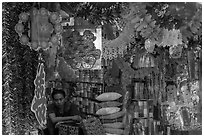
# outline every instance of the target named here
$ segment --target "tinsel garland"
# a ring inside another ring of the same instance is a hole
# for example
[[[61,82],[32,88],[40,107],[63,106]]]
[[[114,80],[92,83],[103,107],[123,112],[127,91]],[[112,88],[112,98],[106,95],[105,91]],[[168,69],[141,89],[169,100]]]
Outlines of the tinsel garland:
[[[2,47],[3,53],[3,84],[2,82],[3,89],[2,93],[3,97],[3,106],[2,110],[3,114],[2,113],[3,134],[24,134],[28,131],[30,127],[34,126],[35,122],[34,118],[30,110],[30,102],[33,95],[34,87],[33,81],[36,73],[34,70],[36,70],[35,61],[37,61],[37,54],[32,51],[27,47],[24,46],[19,43],[18,36],[15,31],[14,27],[18,20],[18,16],[21,12],[30,10],[32,3],[21,3],[3,3],[3,49]],[[32,124],[28,126],[28,123]]]

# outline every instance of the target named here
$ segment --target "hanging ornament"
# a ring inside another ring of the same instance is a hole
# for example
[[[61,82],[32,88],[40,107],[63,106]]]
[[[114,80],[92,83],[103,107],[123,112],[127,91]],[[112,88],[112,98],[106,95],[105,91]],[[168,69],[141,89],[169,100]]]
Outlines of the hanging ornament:
[[[53,24],[57,24],[57,23],[61,22],[61,18],[59,13],[57,12],[52,12],[50,15],[50,20]]]
[[[49,43],[46,41],[42,41],[40,44],[42,49],[45,50],[47,50],[49,46]]]
[[[63,30],[63,28],[61,24],[59,23],[54,26],[55,32],[56,34],[57,32],[57,34],[62,32]]]
[[[157,45],[165,47],[168,46],[168,47],[171,46],[175,46],[181,44],[182,44],[182,35],[180,31],[181,30],[171,29],[173,30],[163,29],[163,32],[162,41]]]
[[[89,69],[93,67],[96,61],[95,57],[92,55],[88,55],[90,56],[85,56],[83,59],[82,63],[82,67],[85,69]]]
[[[24,12],[20,14],[19,17],[20,21],[25,22],[27,22],[29,18],[29,14],[25,12]]]
[[[36,51],[39,50],[39,47],[37,42],[35,41],[34,40],[31,44],[31,48]]]
[[[148,67],[155,67],[155,58],[149,53],[145,53],[144,54],[143,53],[139,59],[139,60],[138,64],[139,68]]]
[[[174,45],[176,46],[171,46],[169,49],[169,51],[170,57],[176,59],[181,57],[182,53],[183,45]]]
[[[70,36],[67,39],[66,37],[68,36],[64,35],[63,36],[63,42],[65,46],[65,50],[63,54],[63,56],[68,64],[74,69],[92,69],[96,63],[96,60],[100,59],[101,55],[101,50],[96,48],[94,41],[95,42],[97,34],[95,34],[94,35],[93,30],[94,29],[90,30],[85,29],[83,32],[83,35],[80,35],[79,31],[75,30],[71,32]]]
[[[20,43],[23,45],[27,45],[29,43],[29,39],[26,35],[22,35],[20,38]]]
[[[53,35],[51,38],[51,43],[54,45],[58,45],[60,41],[59,42],[59,37],[57,35]]]
[[[50,44],[49,44],[52,34],[58,34],[59,36],[63,29],[62,25],[60,24],[61,20],[62,22],[60,13],[56,12],[49,12],[48,10],[44,8],[40,8],[39,10],[35,8],[33,8],[30,13],[28,12],[23,12],[20,14],[19,15],[19,21],[15,26],[15,31],[18,33],[21,44],[26,45],[27,45],[32,49],[37,51],[42,48],[43,50],[47,50],[49,48]],[[25,23],[29,23],[31,24],[27,33],[31,33],[27,35],[25,33],[22,37],[22,33],[24,32],[24,25]],[[60,44],[56,42],[55,42],[55,44]],[[59,39],[61,38],[60,36]],[[53,43],[53,38],[52,41]]]
[[[49,14],[47,9],[43,8],[42,7],[39,11],[39,15],[40,14],[45,17],[49,16],[47,15]]]
[[[16,23],[15,30],[20,36],[24,31],[24,27],[22,23],[18,23],[17,25]]]
[[[38,122],[42,128],[45,128],[46,127],[47,119],[47,101],[45,91],[45,74],[44,65],[45,64],[41,63],[38,68],[40,69],[38,71],[36,77],[34,81],[35,86],[34,97],[32,101],[31,107],[31,111],[35,113],[35,116]]]
[[[153,40],[147,39],[145,42],[145,50],[146,48],[147,52],[152,53],[154,50],[155,46],[155,42],[151,41]]]

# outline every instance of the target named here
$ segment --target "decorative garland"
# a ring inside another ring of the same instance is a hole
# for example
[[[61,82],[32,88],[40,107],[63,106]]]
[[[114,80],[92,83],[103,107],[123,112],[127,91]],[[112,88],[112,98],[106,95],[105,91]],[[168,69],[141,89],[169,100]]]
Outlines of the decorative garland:
[[[35,72],[36,68],[35,64],[36,58],[37,53],[32,51],[28,48],[19,44],[18,38],[15,31],[14,32],[14,27],[18,20],[18,15],[23,11],[27,11],[32,7],[32,3],[3,3],[3,50],[3,58],[4,62],[3,67],[3,90],[2,95],[3,106],[2,111],[3,111],[2,115],[3,129],[2,128],[3,134],[24,134],[35,128],[36,121],[30,110],[30,101],[32,97],[32,92],[34,89],[33,83]],[[28,125],[26,124],[31,123]]]

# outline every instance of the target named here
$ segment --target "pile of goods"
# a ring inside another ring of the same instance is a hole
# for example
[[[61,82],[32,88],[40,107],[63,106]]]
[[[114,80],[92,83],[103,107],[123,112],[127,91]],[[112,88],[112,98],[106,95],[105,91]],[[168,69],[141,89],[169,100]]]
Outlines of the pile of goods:
[[[107,92],[100,95],[96,98],[98,101],[102,101],[97,105],[99,106],[97,111],[96,114],[100,116],[99,117],[101,121],[103,126],[106,133],[106,134],[110,134],[123,135],[124,133],[124,128],[125,126],[123,122],[124,120],[125,111],[121,110],[122,104],[119,100],[122,96],[121,94],[114,92]]]

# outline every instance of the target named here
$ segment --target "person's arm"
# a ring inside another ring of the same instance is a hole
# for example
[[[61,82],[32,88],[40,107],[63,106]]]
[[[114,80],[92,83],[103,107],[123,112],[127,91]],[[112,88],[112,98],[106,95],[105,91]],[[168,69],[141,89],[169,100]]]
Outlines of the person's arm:
[[[73,116],[57,117],[56,117],[55,113],[50,113],[49,116],[52,122],[55,123],[63,121],[72,120],[77,120],[77,121],[81,120],[81,117],[77,115]]]

